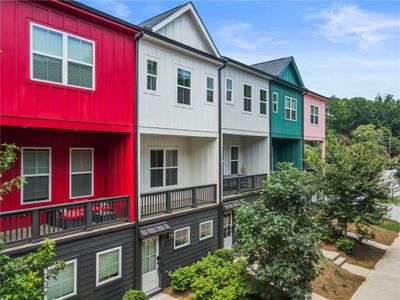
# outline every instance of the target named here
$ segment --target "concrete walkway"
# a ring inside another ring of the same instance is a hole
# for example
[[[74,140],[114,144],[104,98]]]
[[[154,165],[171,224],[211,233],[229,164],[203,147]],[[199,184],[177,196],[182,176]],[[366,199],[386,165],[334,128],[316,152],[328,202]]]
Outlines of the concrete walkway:
[[[178,298],[175,298],[167,294],[162,292],[163,293],[160,293],[150,298],[150,300],[174,300]]]
[[[365,282],[360,287],[353,296],[351,300],[374,300],[378,299],[387,300],[396,300],[400,299],[400,235],[389,248],[381,260],[376,264],[375,269],[370,272]]]

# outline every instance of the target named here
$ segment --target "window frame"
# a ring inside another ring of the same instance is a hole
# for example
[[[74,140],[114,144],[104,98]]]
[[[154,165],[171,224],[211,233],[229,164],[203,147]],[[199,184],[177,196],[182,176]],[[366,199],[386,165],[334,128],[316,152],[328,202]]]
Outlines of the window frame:
[[[264,117],[268,115],[268,90],[264,88],[259,88],[259,114]],[[264,91],[266,96],[265,101],[262,101],[261,98],[261,91]],[[262,113],[261,110],[261,105],[264,104],[265,104],[265,113]]]
[[[188,68],[177,66],[176,69],[176,104],[177,106],[186,107],[191,107],[192,105],[192,88],[193,84],[192,79],[192,71]],[[189,87],[178,85],[178,74],[179,70],[185,71],[190,73],[190,87]],[[181,103],[178,102],[178,88],[180,87],[185,89],[189,89],[190,101],[190,103],[189,104]]]
[[[225,77],[225,102],[229,104],[233,104],[234,102],[234,81],[233,79],[229,77]],[[232,83],[232,89],[228,89],[228,85],[227,82],[229,79]],[[229,101],[227,100],[227,96],[229,90],[231,93],[231,100]]]
[[[279,111],[279,94],[277,92],[273,92],[272,95],[272,112],[274,113],[278,113]],[[275,111],[274,106],[276,103],[276,109]],[[276,102],[275,99],[275,95],[276,97]]]
[[[119,247],[116,247],[108,249],[98,252],[96,252],[96,287],[98,287],[118,279],[122,278],[122,246],[117,246]],[[114,251],[117,250],[119,251],[119,263],[118,276],[107,279],[101,282],[99,282],[99,269],[100,271],[99,265],[99,261],[100,255],[110,252]]]
[[[151,58],[146,58],[146,90],[149,92],[153,92],[153,93],[158,91],[158,79],[159,61]],[[157,73],[156,75],[148,73],[148,70],[147,65],[149,61],[150,61],[157,64]],[[156,89],[154,90],[148,88],[147,84],[147,80],[149,76],[155,78],[156,82]]]
[[[215,80],[214,76],[206,74],[206,103],[209,104],[215,104]],[[211,79],[213,83],[213,87],[211,90],[208,86],[208,79]],[[212,101],[208,101],[208,91],[211,91],[213,96],[212,97]]]
[[[190,226],[185,226],[187,227],[184,227],[177,229],[174,230],[174,250],[189,246],[191,242],[190,233]],[[188,230],[188,242],[185,244],[181,244],[183,245],[176,246],[176,233],[184,230]]]
[[[199,223],[199,240],[203,240],[208,239],[212,237],[213,237],[213,220],[209,220],[207,221],[206,221]],[[202,237],[201,236],[201,226],[207,224],[208,224],[211,223],[211,231],[210,235],[209,235]]]
[[[70,294],[62,296],[62,297],[55,299],[56,300],[63,300],[77,295],[77,260],[76,258],[65,262],[65,265],[73,263],[74,265],[74,292]],[[46,279],[44,282],[44,288],[45,292],[46,292],[44,296],[44,300],[47,300],[48,281]],[[46,277],[48,274],[48,270],[54,268],[54,266],[50,266],[50,267],[44,269],[44,273]]]
[[[240,160],[240,146],[238,145],[230,145],[230,150],[229,157],[230,161],[229,165],[230,175],[239,175],[240,173],[239,174],[240,168],[239,170]],[[238,150],[238,156],[237,160],[232,160],[232,148],[237,148]],[[232,161],[237,161],[237,173],[233,174],[232,173]]]
[[[23,154],[24,150],[28,149],[41,150],[39,149],[49,150],[49,173],[45,174],[40,174],[43,176],[49,176],[49,192],[48,199],[39,201],[29,202],[25,203],[24,200],[23,196],[24,188],[24,184],[21,185],[21,197],[20,204],[23,205],[33,204],[40,203],[51,202],[52,194],[52,151],[51,147],[21,147],[21,166],[20,164],[21,170],[21,176],[24,177],[35,177],[37,176],[32,176],[32,174],[25,175],[24,172],[24,156]]]
[[[316,104],[311,104],[310,107],[310,124],[315,126],[319,126],[319,106],[315,105]],[[318,112],[316,115],[315,110],[316,108],[318,111]],[[315,122],[316,118],[317,117],[318,122]],[[313,111],[313,107],[314,109],[314,114]],[[313,121],[314,119],[314,123]]]
[[[76,199],[89,197],[93,197],[94,195],[94,148],[87,147],[87,148],[79,148],[73,147],[75,148],[70,148],[69,155],[70,164],[69,165],[69,193],[70,199]],[[72,173],[72,151],[75,150],[90,150],[92,151],[92,155],[91,160],[92,158],[92,171],[90,172],[76,172]],[[72,196],[72,175],[76,175],[83,174],[91,174],[91,194],[89,195]]]
[[[248,114],[252,114],[253,112],[253,99],[254,93],[253,85],[244,82],[242,86],[243,94],[243,105],[242,109],[243,113]],[[245,86],[249,86],[251,89],[251,98],[247,97],[245,97]],[[246,111],[244,105],[246,99],[249,100],[250,100],[250,111]]]
[[[96,44],[94,40],[90,40],[80,36],[39,24],[34,22],[30,22],[29,29],[30,27],[30,33],[29,37],[30,41],[30,80],[48,83],[63,86],[65,86],[83,89],[95,91],[96,89],[96,55],[95,57],[96,49]],[[57,56],[40,52],[35,52],[36,54],[53,58],[57,59],[61,59],[61,83],[47,80],[39,79],[33,77],[33,57],[34,53],[33,46],[33,28],[34,26],[58,33],[62,35],[62,57]],[[92,44],[93,48],[93,61],[92,65],[86,63],[73,60],[68,58],[68,37],[79,39]],[[86,87],[74,85],[68,83],[68,62],[70,62],[78,64],[92,67],[92,87]]]
[[[284,99],[285,101],[284,106],[285,104],[284,116],[285,120],[290,121],[297,122],[297,107],[298,107],[297,103],[297,99],[296,98],[288,97],[290,96],[285,96]],[[290,118],[289,120],[286,116],[286,110],[289,110],[290,112]],[[293,109],[291,106],[293,102],[292,103],[293,99],[296,104],[296,109]],[[292,119],[292,111],[295,111],[296,115],[296,118],[294,119]],[[289,107],[286,106],[286,99],[289,99]]]
[[[149,177],[150,175],[149,182],[149,188],[152,190],[163,189],[172,187],[177,187],[179,184],[179,149],[177,148],[150,148],[149,151]],[[152,187],[151,184],[151,170],[153,169],[162,169],[163,171],[163,185],[159,186]],[[163,166],[161,167],[151,167],[151,151],[163,151]],[[177,183],[174,185],[166,185],[166,174],[167,169],[174,169],[176,168],[177,170]],[[169,151],[177,151],[177,165],[173,167],[167,167],[166,164],[166,152]]]

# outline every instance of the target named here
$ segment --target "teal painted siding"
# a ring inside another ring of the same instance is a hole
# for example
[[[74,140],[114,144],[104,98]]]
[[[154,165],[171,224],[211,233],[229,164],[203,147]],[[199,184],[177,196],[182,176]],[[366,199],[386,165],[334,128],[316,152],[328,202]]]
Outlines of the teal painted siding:
[[[273,170],[277,170],[277,163],[282,162],[289,162],[293,163],[295,167],[301,169],[302,167],[302,149],[303,147],[301,139],[282,139],[272,138],[272,151],[273,155],[272,159],[273,165]]]
[[[281,73],[279,77],[283,79],[296,85],[301,86],[302,84],[292,63],[290,63],[288,67]]]

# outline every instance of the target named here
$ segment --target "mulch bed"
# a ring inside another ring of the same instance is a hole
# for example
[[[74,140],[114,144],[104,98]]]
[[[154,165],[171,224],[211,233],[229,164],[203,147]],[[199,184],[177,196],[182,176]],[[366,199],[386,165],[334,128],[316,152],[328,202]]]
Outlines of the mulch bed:
[[[398,233],[383,228],[378,226],[372,225],[373,226],[368,226],[368,229],[372,231],[375,235],[375,237],[370,239],[372,240],[382,244],[390,246],[397,237]],[[354,224],[350,224],[348,228],[348,231],[355,233],[356,233],[356,227]],[[385,220],[384,222],[389,222]]]

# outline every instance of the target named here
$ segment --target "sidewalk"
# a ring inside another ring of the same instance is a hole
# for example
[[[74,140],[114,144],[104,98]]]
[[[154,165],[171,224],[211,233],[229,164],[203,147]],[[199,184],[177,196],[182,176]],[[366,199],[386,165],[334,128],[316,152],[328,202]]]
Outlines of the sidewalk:
[[[374,270],[370,272],[366,280],[359,288],[353,296],[351,300],[374,300],[378,299],[387,300],[395,300],[400,299],[400,237],[399,235],[376,266]]]

